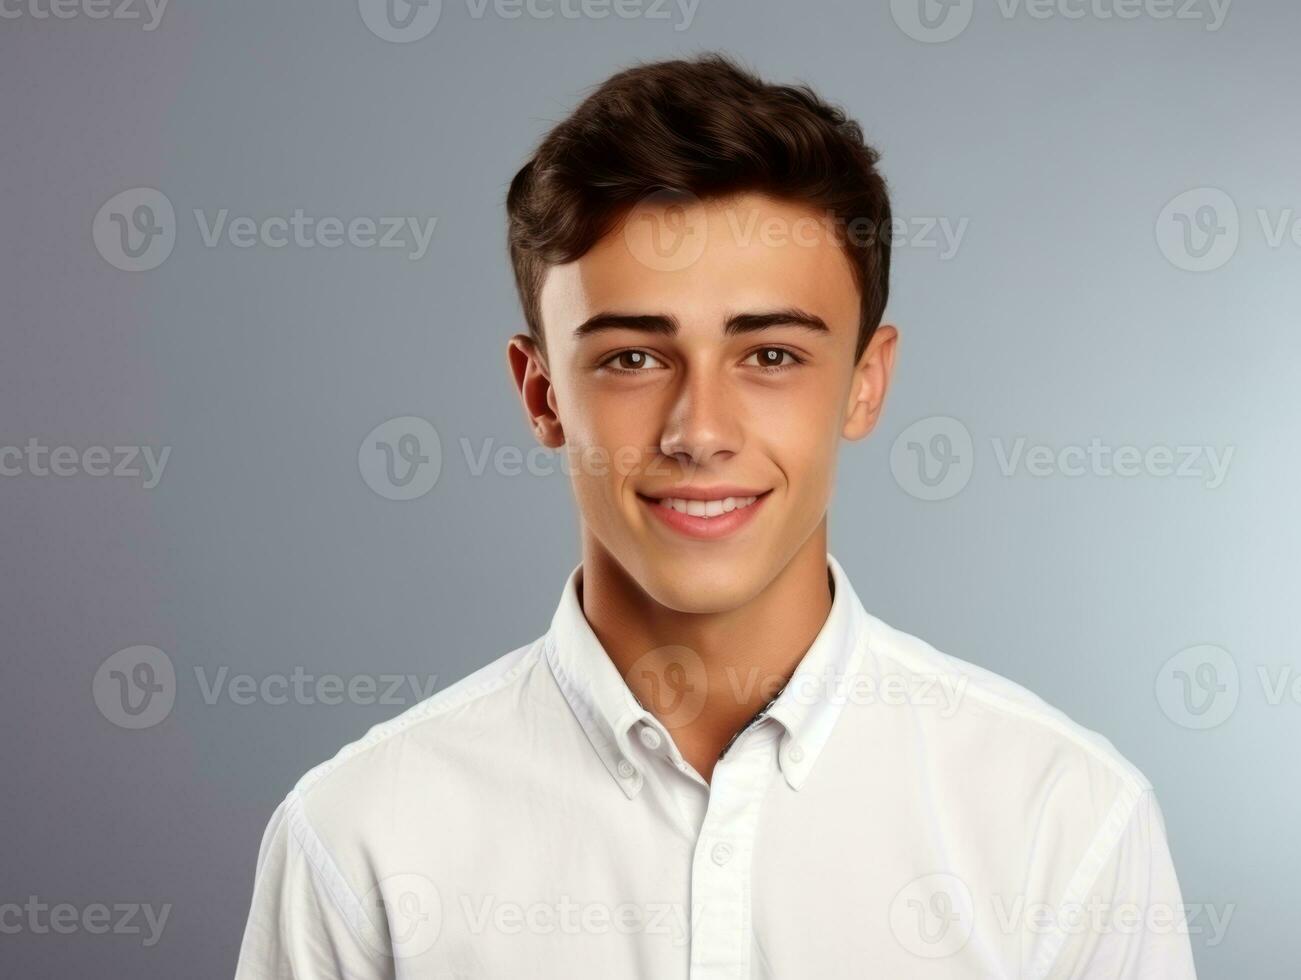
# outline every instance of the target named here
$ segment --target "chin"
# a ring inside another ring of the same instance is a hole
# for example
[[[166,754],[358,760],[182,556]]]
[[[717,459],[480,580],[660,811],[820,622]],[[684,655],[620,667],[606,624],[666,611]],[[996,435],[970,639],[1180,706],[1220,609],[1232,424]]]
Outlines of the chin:
[[[638,583],[657,603],[679,612],[698,614],[714,614],[739,608],[753,599],[765,585],[761,563],[751,556],[737,555],[720,555],[711,559],[698,553],[674,556],[644,555],[637,564],[645,573],[638,576]]]

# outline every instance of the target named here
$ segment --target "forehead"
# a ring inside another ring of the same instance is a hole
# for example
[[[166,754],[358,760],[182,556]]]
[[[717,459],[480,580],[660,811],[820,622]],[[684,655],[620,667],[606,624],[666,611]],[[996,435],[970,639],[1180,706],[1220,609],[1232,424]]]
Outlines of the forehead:
[[[596,313],[665,314],[676,316],[684,328],[714,329],[732,313],[796,307],[822,317],[833,331],[858,331],[859,293],[850,262],[825,212],[758,194],[743,194],[687,204],[651,201],[637,207],[580,259],[548,269],[541,291],[539,304],[547,337],[564,338],[571,328]]]

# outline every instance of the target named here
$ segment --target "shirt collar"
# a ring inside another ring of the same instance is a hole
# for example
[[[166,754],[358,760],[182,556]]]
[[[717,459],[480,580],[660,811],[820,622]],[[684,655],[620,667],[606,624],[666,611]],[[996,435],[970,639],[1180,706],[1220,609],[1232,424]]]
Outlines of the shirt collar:
[[[813,768],[843,707],[845,686],[860,667],[869,619],[839,562],[828,553],[827,566],[835,590],[829,615],[785,687],[762,713],[778,722],[785,729],[777,759],[788,784],[798,791]],[[571,571],[544,642],[546,657],[561,690],[606,768],[629,799],[637,795],[643,784],[643,775],[630,761],[629,741],[631,729],[640,722],[659,727],[657,719],[638,702],[587,622],[577,594],[582,565]]]

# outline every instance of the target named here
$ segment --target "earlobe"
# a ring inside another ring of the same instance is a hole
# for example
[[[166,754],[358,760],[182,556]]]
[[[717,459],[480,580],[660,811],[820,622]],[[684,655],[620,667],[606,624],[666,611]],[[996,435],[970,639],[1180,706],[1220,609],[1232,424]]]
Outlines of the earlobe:
[[[528,422],[535,436],[542,445],[554,449],[564,445],[564,434],[557,414],[554,394],[545,360],[539,347],[529,334],[515,334],[509,342],[507,350],[508,364]]]
[[[851,440],[861,440],[873,431],[880,418],[893,370],[899,332],[893,325],[882,324],[877,329],[855,368],[842,431],[844,437]]]

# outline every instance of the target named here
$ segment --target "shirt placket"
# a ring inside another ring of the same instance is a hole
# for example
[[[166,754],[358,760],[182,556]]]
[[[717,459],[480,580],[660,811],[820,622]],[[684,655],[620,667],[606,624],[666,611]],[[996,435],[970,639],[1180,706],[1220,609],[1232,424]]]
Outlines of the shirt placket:
[[[773,747],[777,736],[768,724],[745,733],[716,765],[710,783],[708,805],[693,854],[691,888],[693,924],[691,944],[690,980],[748,980],[751,949],[751,905],[752,861],[762,802],[775,768]]]

